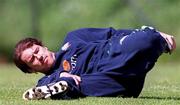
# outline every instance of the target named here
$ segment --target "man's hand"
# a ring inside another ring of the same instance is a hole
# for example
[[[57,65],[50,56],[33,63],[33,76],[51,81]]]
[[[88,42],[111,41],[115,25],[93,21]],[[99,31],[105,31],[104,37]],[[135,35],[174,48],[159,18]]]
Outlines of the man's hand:
[[[176,43],[174,37],[171,35],[165,34],[167,33],[159,32],[164,39],[165,39],[168,44],[169,50],[170,48],[170,53],[174,51],[176,48]]]
[[[77,86],[78,84],[79,86],[79,84],[81,81],[81,77],[76,75],[71,74],[66,72],[62,72],[60,75],[60,77],[69,77],[73,78]]]

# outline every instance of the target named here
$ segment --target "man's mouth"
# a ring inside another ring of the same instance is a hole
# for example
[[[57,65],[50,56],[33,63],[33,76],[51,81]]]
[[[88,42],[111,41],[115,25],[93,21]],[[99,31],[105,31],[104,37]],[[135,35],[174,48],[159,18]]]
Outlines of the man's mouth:
[[[46,63],[47,59],[47,56],[45,56],[43,60],[43,63]]]
[[[47,56],[42,56],[41,60],[40,60],[42,64],[46,63],[47,59],[46,60]]]

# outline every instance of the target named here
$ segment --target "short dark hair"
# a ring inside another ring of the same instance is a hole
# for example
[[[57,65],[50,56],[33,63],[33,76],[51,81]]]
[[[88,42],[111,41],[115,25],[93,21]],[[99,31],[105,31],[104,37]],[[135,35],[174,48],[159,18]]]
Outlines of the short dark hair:
[[[21,56],[23,51],[28,48],[30,48],[34,44],[38,45],[43,46],[42,42],[39,40],[35,38],[27,38],[20,40],[16,45],[14,50],[13,59],[13,60],[15,64],[22,72],[27,73],[32,73],[28,70],[32,70],[31,69],[26,63],[21,60]]]

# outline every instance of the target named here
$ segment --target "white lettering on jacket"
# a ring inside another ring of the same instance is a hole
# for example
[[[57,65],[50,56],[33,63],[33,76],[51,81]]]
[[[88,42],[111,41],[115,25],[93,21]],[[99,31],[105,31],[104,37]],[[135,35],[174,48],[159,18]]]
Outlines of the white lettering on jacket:
[[[76,54],[72,56],[71,59],[71,65],[73,71],[76,67],[77,63],[77,55]]]

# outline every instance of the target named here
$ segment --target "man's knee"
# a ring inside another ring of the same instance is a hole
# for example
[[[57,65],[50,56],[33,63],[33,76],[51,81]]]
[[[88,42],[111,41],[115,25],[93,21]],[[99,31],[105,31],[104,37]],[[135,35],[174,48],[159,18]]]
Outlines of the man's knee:
[[[125,46],[126,46],[126,49],[128,46],[129,51],[148,51],[155,50],[153,51],[163,52],[164,48],[164,42],[165,44],[164,40],[160,34],[154,30],[148,29],[144,30],[142,30],[132,33],[129,37],[128,35],[129,39],[128,37],[126,41],[127,42]]]
[[[148,39],[150,44],[149,48],[150,46],[150,49],[158,50],[159,52],[163,52],[166,46],[164,45],[166,45],[166,41],[164,39],[160,34],[159,32],[155,32],[151,34],[148,36]]]

